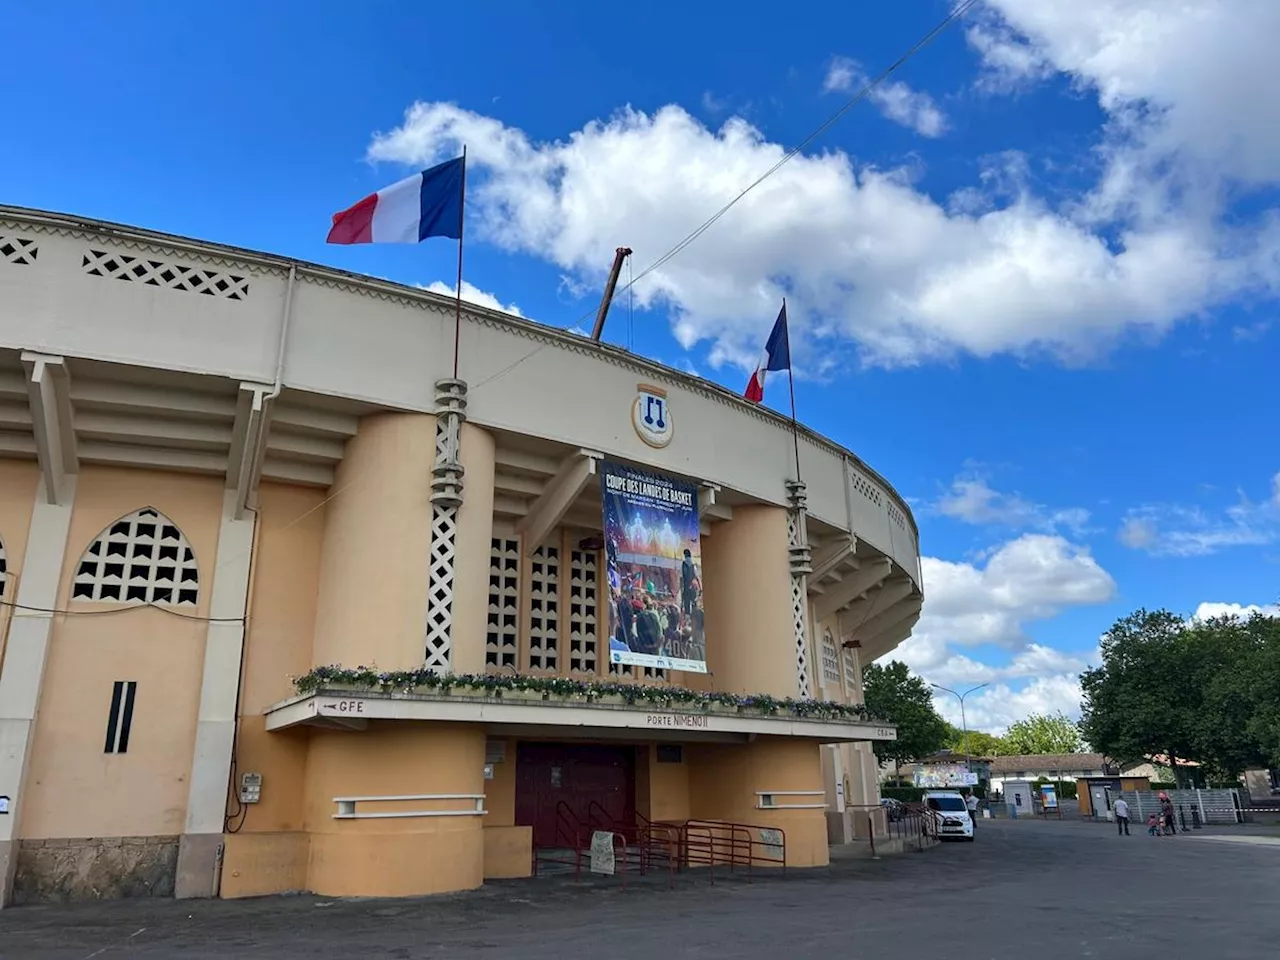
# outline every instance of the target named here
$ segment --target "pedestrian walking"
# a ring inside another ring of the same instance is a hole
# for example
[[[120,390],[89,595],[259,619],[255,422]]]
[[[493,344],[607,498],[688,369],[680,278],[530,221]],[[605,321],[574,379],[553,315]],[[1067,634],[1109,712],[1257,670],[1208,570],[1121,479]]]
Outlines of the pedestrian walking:
[[[972,822],[974,832],[976,833],[976,826],[979,804],[979,800],[974,792],[971,790],[966,792],[965,797],[966,807]]]
[[[1167,793],[1161,792],[1159,798],[1161,809],[1161,817],[1164,823],[1165,828],[1167,835],[1176,835],[1177,831],[1175,820],[1175,813],[1173,805]]]
[[[1129,836],[1129,807],[1126,801],[1122,798],[1116,800],[1114,806],[1114,813],[1117,824],[1118,835]]]

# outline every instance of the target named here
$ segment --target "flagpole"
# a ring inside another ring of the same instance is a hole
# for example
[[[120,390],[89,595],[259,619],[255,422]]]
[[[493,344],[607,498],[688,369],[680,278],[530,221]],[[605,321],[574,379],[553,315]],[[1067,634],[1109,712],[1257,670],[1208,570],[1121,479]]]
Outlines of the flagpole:
[[[796,480],[801,481],[800,458],[798,444],[798,425],[796,417],[796,409],[794,389],[794,377],[793,373],[794,361],[791,354],[789,335],[789,319],[786,314],[786,302],[784,297],[782,302],[784,321],[784,336],[787,348],[789,389],[790,393],[791,421],[795,459],[796,475]]]
[[[457,278],[455,302],[455,338],[453,364],[453,379],[457,380],[459,369],[459,353],[461,322],[461,301],[463,270],[463,237],[465,216],[466,145],[464,143],[462,151],[461,197],[459,207],[459,230],[457,264]]]

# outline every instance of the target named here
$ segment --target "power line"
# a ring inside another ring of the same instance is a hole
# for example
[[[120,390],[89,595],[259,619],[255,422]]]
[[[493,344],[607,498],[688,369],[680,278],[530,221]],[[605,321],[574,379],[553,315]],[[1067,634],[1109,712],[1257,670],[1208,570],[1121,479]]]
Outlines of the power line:
[[[976,4],[979,0],[962,0],[924,36],[891,64],[870,80],[832,115],[756,179],[668,251],[635,276],[620,290],[615,291],[609,305],[623,292],[630,292],[634,285],[681,253],[704,234],[745,197],[821,136],[914,56],[960,19]],[[476,389],[508,373],[517,366],[545,348],[544,344],[472,387]],[[592,308],[571,324],[576,326],[591,316],[597,308]]]

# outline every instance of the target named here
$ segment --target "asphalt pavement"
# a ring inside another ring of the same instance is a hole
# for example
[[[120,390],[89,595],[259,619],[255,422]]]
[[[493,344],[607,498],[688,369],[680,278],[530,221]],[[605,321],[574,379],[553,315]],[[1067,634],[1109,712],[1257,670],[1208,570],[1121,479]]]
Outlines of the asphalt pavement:
[[[235,901],[127,901],[67,906],[32,906],[0,910],[0,957],[27,960],[112,960],[123,958],[363,960],[367,958],[440,958],[548,960],[597,955],[612,960],[715,958],[928,960],[933,957],[1139,960],[1210,956],[1217,960],[1260,960],[1280,954],[1280,829],[1216,828],[1174,838],[1118,837],[1110,824],[1026,820],[981,822],[976,843],[956,843],[875,860],[841,860],[825,870],[795,871],[750,883],[718,874],[714,886],[700,872],[678,878],[674,889],[653,875],[623,890],[616,878],[574,884],[569,878],[495,882],[474,893],[410,900],[336,900],[302,895]]]

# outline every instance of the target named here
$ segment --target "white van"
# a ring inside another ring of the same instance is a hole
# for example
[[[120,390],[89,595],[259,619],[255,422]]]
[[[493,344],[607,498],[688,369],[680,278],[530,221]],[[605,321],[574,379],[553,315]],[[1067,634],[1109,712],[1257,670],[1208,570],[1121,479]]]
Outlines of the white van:
[[[941,839],[958,839],[972,842],[974,838],[974,829],[975,825],[966,805],[965,799],[958,791],[930,791],[923,794],[922,801],[932,819],[929,830]]]

